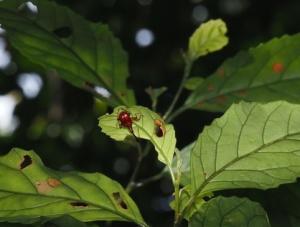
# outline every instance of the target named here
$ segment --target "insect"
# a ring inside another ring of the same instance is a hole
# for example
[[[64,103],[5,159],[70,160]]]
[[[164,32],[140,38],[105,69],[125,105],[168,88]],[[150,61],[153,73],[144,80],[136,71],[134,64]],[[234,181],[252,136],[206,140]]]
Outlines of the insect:
[[[133,134],[134,134],[132,126],[133,122],[133,121],[137,121],[140,120],[141,116],[142,115],[138,116],[137,113],[135,116],[131,116],[131,113],[125,109],[119,109],[122,111],[118,113],[118,118],[116,119],[120,122],[119,123],[120,128],[126,128]]]
[[[166,131],[165,126],[163,121],[159,119],[155,119],[154,121],[155,129],[154,128],[155,132],[155,133],[157,137],[161,137],[165,135]]]

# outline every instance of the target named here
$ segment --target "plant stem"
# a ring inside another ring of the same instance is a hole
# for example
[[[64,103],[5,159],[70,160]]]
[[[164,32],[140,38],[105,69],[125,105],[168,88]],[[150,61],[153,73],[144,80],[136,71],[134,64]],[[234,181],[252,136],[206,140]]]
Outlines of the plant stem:
[[[148,178],[144,179],[140,181],[135,184],[135,188],[133,189],[137,188],[142,187],[146,185],[161,179],[165,174],[165,171],[161,171],[161,172]]]
[[[137,163],[135,167],[128,183],[126,187],[126,192],[129,194],[132,190],[135,184],[135,181],[141,166],[142,161],[144,157],[142,149],[140,143],[139,143],[136,138],[135,143],[138,152],[138,156]]]
[[[182,80],[176,93],[173,100],[172,101],[164,116],[163,117],[164,119],[168,119],[169,116],[173,110],[181,94],[185,83],[190,74],[192,68],[193,62],[193,61],[188,58],[189,57],[184,56],[185,62],[184,74],[183,75]]]
[[[171,121],[183,112],[187,110],[189,107],[184,105],[180,107],[167,117],[165,121],[167,123],[171,122]]]

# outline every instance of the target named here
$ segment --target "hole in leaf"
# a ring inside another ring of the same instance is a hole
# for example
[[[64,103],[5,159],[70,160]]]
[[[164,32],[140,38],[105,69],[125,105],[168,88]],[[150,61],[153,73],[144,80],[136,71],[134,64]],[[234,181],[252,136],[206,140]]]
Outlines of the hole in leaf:
[[[67,38],[71,36],[72,34],[72,30],[71,28],[67,26],[62,26],[64,27],[60,27],[54,30],[53,31],[54,34],[60,38]]]
[[[38,14],[38,10],[37,6],[32,3],[33,2],[28,1],[28,2],[23,3],[19,6],[17,10],[18,10],[18,12],[27,17],[31,19],[35,19],[36,18]]]
[[[24,158],[20,165],[20,168],[21,170],[27,167],[32,164],[32,158],[28,155],[24,155],[23,158]]]
[[[115,192],[111,195],[113,195],[113,197],[118,204],[118,205],[124,209],[128,209],[127,205],[122,198],[119,192]]]
[[[74,207],[78,207],[83,208],[88,206],[88,204],[83,202],[77,201],[75,202],[71,202],[70,204]]]
[[[162,137],[164,136],[166,131],[165,126],[163,121],[159,119],[155,119],[154,121],[155,129],[154,127],[155,135],[158,137]]]

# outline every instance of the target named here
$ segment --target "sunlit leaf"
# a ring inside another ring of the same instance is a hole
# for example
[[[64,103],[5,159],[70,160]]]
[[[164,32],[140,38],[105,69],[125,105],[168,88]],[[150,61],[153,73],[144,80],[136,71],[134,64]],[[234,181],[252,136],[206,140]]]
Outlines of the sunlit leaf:
[[[45,167],[38,156],[32,151],[26,151],[19,149],[13,149],[7,155],[0,157],[0,222],[14,222],[29,223],[38,221],[42,218],[55,218],[60,216],[67,215],[84,222],[100,220],[106,220],[129,221],[145,226],[144,222],[136,205],[127,194],[120,184],[99,173],[93,174],[74,172],[61,172],[52,170]]]
[[[213,52],[221,49],[228,44],[228,39],[225,34],[227,33],[227,29],[226,24],[220,19],[216,19],[218,20],[211,20],[205,23],[201,24],[197,30],[192,35],[189,40],[189,44],[188,55],[190,59],[194,60],[201,56],[204,56],[211,52]]]
[[[8,39],[12,46],[32,62],[41,66],[47,71],[53,71],[68,82],[78,87],[92,90],[112,105],[123,104],[130,105],[134,104],[133,92],[126,88],[126,80],[128,76],[128,62],[127,55],[121,46],[119,40],[115,38],[106,25],[89,22],[65,7],[57,5],[52,1],[31,0],[30,2],[37,6],[37,12],[32,12],[26,5],[27,0],[10,0],[0,2],[0,23],[7,32]]]
[[[214,120],[212,124],[204,129],[197,140],[191,154],[191,178],[192,192],[196,194],[204,194],[208,192],[227,189],[238,188],[250,188],[265,189],[277,187],[278,185],[295,181],[300,174],[300,105],[288,103],[284,101],[278,101],[267,104],[249,103],[240,102],[242,103],[232,105],[221,118]]]
[[[147,108],[140,106],[135,106],[128,108],[123,106],[119,106],[114,109],[113,113],[104,115],[99,119],[99,125],[102,129],[102,132],[106,134],[115,140],[120,141],[124,141],[127,137],[131,137],[135,136],[138,138],[142,138],[150,141],[154,145],[155,149],[158,153],[158,159],[162,162],[169,166],[171,166],[172,161],[175,149],[176,141],[174,127],[170,124],[166,124],[160,116],[156,113],[152,111]],[[132,119],[132,128],[133,132],[130,131],[130,128],[122,127],[121,123],[118,120],[118,115],[123,111],[127,111],[130,115]],[[158,125],[161,124],[161,127]]]
[[[300,82],[300,58],[299,54],[300,48],[300,33],[292,36],[284,36],[281,38],[276,38],[264,44],[261,44],[254,48],[239,53],[234,57],[225,61],[219,68],[200,85],[194,91],[187,100],[185,104],[187,107],[212,111],[224,111],[234,102],[240,100],[260,102],[266,102],[280,100],[285,100],[294,103],[300,103],[300,94],[299,90]]]
[[[227,198],[219,196],[210,200],[201,207],[198,212],[193,215],[189,223],[189,227],[239,227],[270,227],[267,215],[263,208],[257,203],[245,198],[231,197]]]

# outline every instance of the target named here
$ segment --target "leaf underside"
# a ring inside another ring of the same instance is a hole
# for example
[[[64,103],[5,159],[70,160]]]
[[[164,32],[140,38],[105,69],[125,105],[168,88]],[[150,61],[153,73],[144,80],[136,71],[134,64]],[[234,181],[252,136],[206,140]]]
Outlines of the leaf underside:
[[[128,61],[127,56],[120,43],[109,30],[107,26],[100,23],[95,23],[89,22],[69,9],[49,1],[33,0],[31,2],[36,5],[38,11],[36,15],[26,7],[26,0],[10,0],[0,2],[0,23],[7,32],[8,39],[12,46],[23,56],[32,62],[43,67],[47,71],[53,71],[65,80],[74,85],[81,88],[89,87],[93,89],[97,86],[102,87],[102,91],[98,93],[112,105],[123,104],[130,105],[134,105],[134,99],[132,91],[126,88],[126,80],[128,76]]]
[[[267,104],[249,103],[242,102],[232,105],[221,118],[217,119],[201,133],[191,153],[191,180],[192,192],[198,194],[204,194],[213,191],[236,188],[252,188],[265,189],[277,187],[278,185],[295,181],[300,174],[300,105],[288,103],[284,101],[278,101]]]
[[[191,93],[185,104],[187,107],[203,110],[224,112],[233,102],[241,100],[256,102],[267,102],[281,100],[285,100],[289,102],[296,103],[300,103],[300,95],[299,91],[300,81],[300,33],[292,36],[285,36],[273,39],[265,44],[261,44],[254,48],[239,53],[234,57],[225,61],[219,68]]]
[[[61,172],[51,170],[45,167],[38,156],[32,151],[27,151],[19,149],[13,149],[7,155],[0,157],[0,222],[9,222],[32,223],[45,218],[51,219],[67,215],[84,222],[102,220],[133,221],[142,225],[144,223],[138,209],[132,200],[127,194],[120,184],[99,173],[91,174],[76,172]]]

